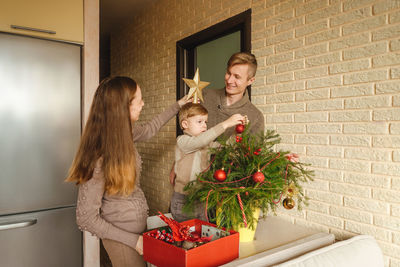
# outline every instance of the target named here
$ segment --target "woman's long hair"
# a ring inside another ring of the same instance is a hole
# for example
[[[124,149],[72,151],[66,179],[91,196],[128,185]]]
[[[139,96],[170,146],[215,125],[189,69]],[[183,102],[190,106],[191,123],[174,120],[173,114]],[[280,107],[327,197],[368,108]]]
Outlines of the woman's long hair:
[[[80,184],[85,182],[91,179],[97,161],[101,158],[105,181],[105,191],[111,195],[120,194],[126,196],[133,192],[135,186],[136,172],[136,162],[132,132],[132,123],[130,119],[130,113],[129,106],[136,93],[137,85],[135,81],[127,77],[114,77],[104,79],[97,88],[86,125],[84,129],[83,133],[77,153],[70,168],[66,181],[73,182]]]

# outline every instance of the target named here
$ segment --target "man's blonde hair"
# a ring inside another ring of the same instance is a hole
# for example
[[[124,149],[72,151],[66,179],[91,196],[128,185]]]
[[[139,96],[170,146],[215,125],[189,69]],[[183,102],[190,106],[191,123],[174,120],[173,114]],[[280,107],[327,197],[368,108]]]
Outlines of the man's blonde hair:
[[[231,67],[235,65],[241,64],[245,64],[249,66],[248,71],[248,79],[250,79],[254,77],[256,73],[257,67],[257,62],[256,58],[253,54],[246,52],[237,52],[231,56],[227,63],[227,71]]]
[[[194,116],[199,115],[208,115],[208,112],[206,108],[200,104],[190,103],[188,103],[181,107],[181,108],[178,115],[179,119],[179,123],[182,130],[183,129],[182,125],[182,121]]]

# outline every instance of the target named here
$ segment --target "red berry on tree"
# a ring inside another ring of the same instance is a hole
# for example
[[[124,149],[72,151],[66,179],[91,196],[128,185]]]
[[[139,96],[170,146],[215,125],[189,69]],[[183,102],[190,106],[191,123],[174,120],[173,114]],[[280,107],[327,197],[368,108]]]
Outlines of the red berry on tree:
[[[259,172],[254,173],[252,177],[254,182],[259,183],[263,182],[265,178],[264,174],[262,172],[258,171]]]
[[[217,180],[221,182],[223,182],[226,178],[226,174],[224,170],[223,169],[219,169],[220,170],[216,170],[214,173],[213,177]]]
[[[245,127],[244,126],[243,124],[238,124],[235,129],[238,134],[239,134],[243,132]]]
[[[242,141],[244,139],[242,137],[236,136],[236,142],[238,143]]]

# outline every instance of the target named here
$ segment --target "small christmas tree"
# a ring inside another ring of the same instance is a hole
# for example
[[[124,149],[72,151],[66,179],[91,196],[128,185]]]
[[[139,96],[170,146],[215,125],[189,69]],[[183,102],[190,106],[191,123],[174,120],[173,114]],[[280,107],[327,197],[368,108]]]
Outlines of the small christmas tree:
[[[209,167],[197,176],[197,180],[188,184],[184,189],[188,194],[184,211],[191,212],[197,201],[205,202],[205,211],[208,219],[214,222],[219,226],[228,229],[237,229],[238,226],[254,228],[254,222],[259,218],[253,218],[254,209],[260,208],[264,215],[271,211],[275,211],[277,206],[281,202],[287,209],[294,208],[296,199],[300,210],[303,203],[308,204],[300,183],[312,180],[313,172],[304,168],[305,164],[299,163],[297,155],[282,151],[275,152],[272,147],[280,142],[279,135],[272,131],[268,131],[264,134],[254,135],[249,134],[248,127],[238,126],[236,129],[237,135],[227,140],[219,140],[221,147],[210,149],[211,157],[211,162]]]

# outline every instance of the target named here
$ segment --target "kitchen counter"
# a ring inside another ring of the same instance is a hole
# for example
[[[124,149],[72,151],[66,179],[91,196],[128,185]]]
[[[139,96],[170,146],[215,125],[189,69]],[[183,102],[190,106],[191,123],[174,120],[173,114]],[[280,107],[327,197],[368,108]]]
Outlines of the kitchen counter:
[[[255,240],[251,242],[241,242],[239,245],[239,258],[222,266],[228,267],[235,266],[268,266],[282,262],[319,248],[325,246],[332,244],[334,241],[334,235],[320,232],[310,228],[293,224],[275,216],[271,216],[259,220],[255,235]]]

